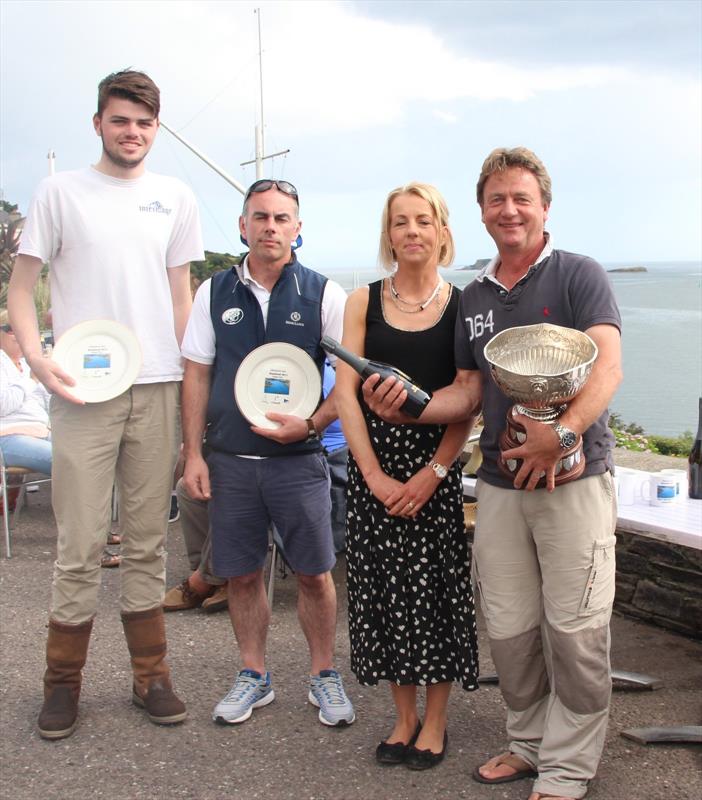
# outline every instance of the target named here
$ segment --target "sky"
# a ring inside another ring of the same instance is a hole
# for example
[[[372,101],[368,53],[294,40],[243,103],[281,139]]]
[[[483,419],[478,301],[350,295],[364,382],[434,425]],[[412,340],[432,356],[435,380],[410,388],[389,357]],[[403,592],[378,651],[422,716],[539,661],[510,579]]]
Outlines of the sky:
[[[264,175],[293,181],[300,193],[304,243],[299,260],[319,270],[366,269],[376,266],[381,210],[389,190],[415,179],[435,184],[448,201],[459,266],[493,255],[494,245],[481,224],[474,188],[484,158],[494,147],[524,145],[537,152],[551,174],[555,191],[548,226],[558,247],[587,254],[607,264],[702,259],[702,4],[697,0],[513,0],[308,2],[112,0],[0,0],[0,187],[3,198],[25,210],[37,183],[48,173],[47,151],[54,149],[58,170],[78,169],[98,160],[101,150],[91,122],[99,79],[128,66],[147,71],[161,88],[161,118],[245,186],[256,178],[254,166],[239,166],[254,157],[254,130],[259,118],[258,7],[262,37],[264,140],[266,154],[290,148],[289,154],[265,161]],[[162,128],[149,157],[148,169],[177,176],[190,185],[199,201],[206,249],[237,253],[241,195]]]

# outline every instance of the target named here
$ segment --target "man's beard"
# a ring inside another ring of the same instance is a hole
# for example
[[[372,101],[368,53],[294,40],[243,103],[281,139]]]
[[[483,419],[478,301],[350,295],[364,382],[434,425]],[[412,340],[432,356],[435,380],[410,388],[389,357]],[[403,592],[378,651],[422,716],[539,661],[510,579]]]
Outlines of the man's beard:
[[[124,169],[129,169],[139,166],[148,154],[142,150],[141,154],[130,159],[122,157],[117,153],[107,148],[103,136],[102,138],[103,151],[107,158],[115,165]]]

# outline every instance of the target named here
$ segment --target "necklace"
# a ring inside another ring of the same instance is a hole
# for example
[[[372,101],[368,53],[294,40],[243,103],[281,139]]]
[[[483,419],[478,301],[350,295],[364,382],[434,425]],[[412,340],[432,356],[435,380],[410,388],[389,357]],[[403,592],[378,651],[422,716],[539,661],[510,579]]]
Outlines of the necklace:
[[[430,295],[426,300],[420,302],[416,301],[408,301],[402,298],[395,288],[394,281],[394,276],[390,275],[389,282],[391,293],[391,297],[398,310],[403,313],[410,314],[418,313],[422,311],[435,299],[439,302],[439,293],[444,281],[440,276],[434,289]],[[418,306],[413,310],[403,308],[401,304],[408,306]]]

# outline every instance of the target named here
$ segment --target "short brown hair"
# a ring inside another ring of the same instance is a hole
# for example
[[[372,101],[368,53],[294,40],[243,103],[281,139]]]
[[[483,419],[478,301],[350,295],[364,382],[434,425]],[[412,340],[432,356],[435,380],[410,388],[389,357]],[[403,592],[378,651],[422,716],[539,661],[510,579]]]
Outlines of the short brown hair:
[[[390,192],[385,202],[382,215],[381,230],[381,235],[378,258],[381,265],[387,269],[392,269],[395,259],[389,235],[390,217],[390,211],[392,203],[397,197],[406,194],[413,194],[427,201],[432,209],[437,228],[446,227],[446,238],[440,249],[438,256],[438,265],[445,266],[451,264],[455,256],[455,245],[449,225],[449,212],[446,202],[436,187],[432,185],[418,182],[412,182],[404,186],[398,187]]]
[[[98,93],[97,117],[100,117],[111,97],[117,97],[145,105],[153,112],[154,117],[158,117],[160,110],[160,90],[149,76],[143,72],[131,70],[124,70],[107,75],[99,84]]]
[[[550,176],[540,159],[531,151],[525,147],[517,147],[512,149],[504,148],[498,148],[493,150],[484,161],[476,188],[477,200],[482,209],[484,199],[483,195],[485,185],[489,177],[496,172],[501,172],[509,168],[516,167],[527,170],[533,174],[539,186],[542,200],[546,206],[550,206],[552,199],[552,188]]]

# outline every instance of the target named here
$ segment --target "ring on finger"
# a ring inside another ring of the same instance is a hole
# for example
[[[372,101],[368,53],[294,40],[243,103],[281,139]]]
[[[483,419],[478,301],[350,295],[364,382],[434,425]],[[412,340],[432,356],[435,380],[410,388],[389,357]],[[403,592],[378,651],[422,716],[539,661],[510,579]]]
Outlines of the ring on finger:
[[[414,504],[410,499],[407,504],[408,507],[411,511],[414,507]]]

